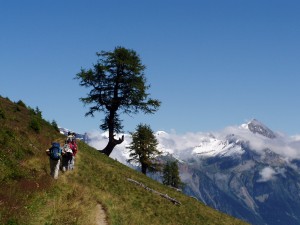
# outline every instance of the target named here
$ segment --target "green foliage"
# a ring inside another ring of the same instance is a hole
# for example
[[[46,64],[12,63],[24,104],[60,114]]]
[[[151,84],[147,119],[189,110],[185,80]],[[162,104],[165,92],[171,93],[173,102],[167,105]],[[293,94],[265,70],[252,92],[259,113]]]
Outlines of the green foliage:
[[[26,219],[29,215],[25,212],[29,209],[27,204],[31,197],[31,192],[33,193],[40,187],[47,183],[37,181],[42,177],[47,175],[46,173],[49,166],[45,151],[48,147],[49,143],[56,138],[59,134],[53,131],[53,127],[38,116],[29,112],[28,108],[23,106],[22,102],[16,103],[12,103],[9,99],[0,97],[0,108],[6,121],[0,118],[0,187],[0,224],[33,224],[26,221]],[[33,129],[40,132],[30,132]]]
[[[158,108],[160,104],[159,100],[148,99],[149,94],[145,91],[150,87],[146,85],[146,79],[143,73],[145,67],[141,62],[139,57],[135,51],[121,47],[117,47],[113,52],[108,52],[102,51],[96,55],[99,57],[97,64],[95,64],[93,69],[86,70],[82,69],[80,73],[77,74],[75,78],[80,80],[80,85],[92,89],[87,97],[80,99],[86,104],[90,104],[95,103],[95,105],[91,107],[87,115],[92,115],[97,111],[102,111],[109,115],[109,112],[119,110],[123,113],[129,114],[136,113],[140,110],[146,113],[154,113]]]
[[[123,128],[122,121],[119,117],[120,114],[135,114],[141,111],[145,113],[153,113],[157,111],[160,105],[160,101],[149,98],[149,93],[147,93],[150,86],[146,84],[146,79],[144,75],[145,66],[141,62],[140,58],[134,50],[127,49],[123,47],[117,47],[112,51],[102,51],[97,53],[98,59],[97,63],[92,68],[87,70],[81,68],[81,72],[76,75],[75,79],[79,80],[81,86],[91,89],[87,97],[81,98],[81,101],[86,105],[92,105],[89,110],[85,115],[88,116],[94,116],[94,112],[104,112],[105,116],[100,127],[103,130],[109,130],[109,142],[106,149],[102,151],[109,156],[115,145],[122,143],[114,139],[114,134],[121,132]]]
[[[6,117],[4,112],[0,107],[0,119],[6,119]]]
[[[9,221],[5,224],[8,225],[19,225],[19,224],[15,219],[12,219],[8,220]]]
[[[21,109],[17,104],[15,107],[15,112],[20,112],[21,110]]]
[[[27,107],[31,115],[36,115],[36,113],[34,109],[29,106]]]
[[[21,106],[22,107],[26,108],[26,104],[21,100],[20,99],[17,103],[17,105]]]
[[[114,132],[118,133],[122,132],[123,127],[122,122],[123,121],[119,119],[119,115],[117,113],[114,118]],[[103,123],[99,126],[101,130],[109,130],[110,119],[108,115],[102,120]]]
[[[146,174],[147,170],[151,172],[159,171],[160,170],[160,166],[157,162],[156,157],[160,155],[161,154],[157,149],[158,142],[152,130],[149,125],[147,125],[139,124],[136,129],[136,132],[132,133],[131,132],[132,137],[132,141],[130,145],[127,147],[130,151],[130,156],[129,154],[130,159],[127,161],[132,162],[136,162],[141,164],[142,169],[142,173]]]
[[[40,118],[42,118],[42,113],[38,107],[36,107],[35,111],[35,115],[36,115]]]
[[[18,145],[18,135],[12,129],[8,129],[2,128],[0,131],[0,181],[10,179],[14,180],[26,176],[26,172],[24,171],[19,167],[17,162],[24,159],[27,153],[26,149],[21,146]]]
[[[15,107],[14,111],[16,112],[20,112],[21,110],[21,108],[26,108],[26,106],[24,102],[20,100],[13,106]]]
[[[172,187],[176,188],[180,188],[184,185],[183,184],[180,178],[179,173],[178,162],[176,161],[169,161],[164,165],[163,172],[163,184],[172,186]]]
[[[28,105],[28,109],[31,114],[35,116],[39,116],[37,117],[42,118],[42,113],[39,108],[40,107],[37,107],[34,109],[29,106]]]
[[[34,117],[33,117],[30,122],[29,127],[30,128],[36,132],[37,133],[39,133],[41,129],[41,125],[38,119]]]
[[[0,144],[6,145],[10,142],[13,142],[15,140],[15,136],[13,131],[11,130],[1,129],[0,132]]]
[[[52,127],[58,132],[60,131],[57,124],[55,120],[54,119],[51,123]]]

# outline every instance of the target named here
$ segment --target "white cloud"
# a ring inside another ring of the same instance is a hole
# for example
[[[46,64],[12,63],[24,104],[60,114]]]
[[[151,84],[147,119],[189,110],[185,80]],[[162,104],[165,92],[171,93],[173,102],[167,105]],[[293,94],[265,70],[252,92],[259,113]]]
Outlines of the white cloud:
[[[261,178],[257,181],[260,182],[264,182],[268,181],[273,180],[277,177],[274,176],[277,174],[275,170],[273,168],[269,167],[265,167],[262,171],[260,171]]]
[[[116,146],[110,156],[111,158],[115,159],[124,164],[127,164],[126,160],[129,158],[129,152],[126,148],[127,144],[128,146],[131,141],[131,139],[130,135],[125,135],[125,138],[123,143],[119,145]],[[99,150],[100,150],[104,149],[108,142],[108,134],[107,132],[105,133],[98,131],[90,131],[92,132],[88,132],[87,134],[89,138],[89,145]],[[118,135],[120,136],[116,136],[117,139],[123,135]]]
[[[185,159],[191,157],[192,149],[199,144],[204,137],[208,137],[208,134],[200,133],[188,133],[183,135],[179,135],[174,132],[170,133],[160,131],[156,132],[156,136],[159,142],[158,149],[160,150],[165,149],[163,150],[169,153],[180,159]],[[129,157],[129,153],[127,148],[126,150],[126,146],[128,146],[132,140],[130,134],[125,134],[124,142],[121,144],[116,146],[110,156],[111,158],[116,159],[122,163],[126,163],[126,159],[130,158]],[[98,131],[92,131],[87,133],[89,138],[89,145],[99,150],[104,148],[108,142],[108,134]]]
[[[228,127],[219,132],[209,133],[198,132],[194,133],[193,132],[182,134],[176,134],[175,131],[168,133],[161,131],[156,132],[157,138],[159,142],[158,148],[172,154],[179,159],[186,159],[192,157],[193,149],[201,143],[210,139],[215,138],[221,140],[225,140],[225,137],[231,134],[234,134],[235,138],[241,140],[248,142],[251,148],[259,152],[261,152],[267,148],[288,159],[300,158],[300,135],[291,137],[289,137],[276,133],[277,137],[275,139],[271,139],[258,134],[253,133],[244,127],[238,126],[231,126],[233,127]],[[123,163],[125,162],[129,155],[129,153],[126,147],[131,142],[131,138],[129,134],[126,134],[124,142],[120,145],[116,146],[111,155],[111,157]],[[90,140],[90,145],[100,150],[104,148],[108,142],[108,134],[97,131],[93,131],[88,133]]]
[[[278,154],[291,159],[297,158],[300,159],[300,135],[296,136],[289,137],[279,133],[276,133],[276,138],[272,139],[268,138],[256,133],[256,134],[251,132],[247,129],[241,127],[235,126],[237,127],[227,127],[217,135],[225,137],[223,136],[230,134],[235,134],[239,138],[248,142],[251,148],[259,152],[268,148]]]
[[[276,179],[276,175],[280,175],[284,177],[286,177],[285,173],[286,171],[286,169],[284,168],[275,167],[277,168],[267,167],[265,167],[265,168],[261,170],[259,174],[260,174],[261,178],[257,181],[259,182],[263,182],[270,181]]]
[[[296,141],[294,142],[300,141],[300,135],[293,135],[295,136],[291,136],[291,140]]]
[[[169,133],[162,132],[164,133],[158,132],[157,134],[157,138],[159,142],[159,147],[164,149],[167,152],[173,154],[180,159],[185,159],[191,157],[192,151],[194,147],[198,146],[203,139],[203,138],[208,137],[208,134],[202,133],[188,133],[181,135],[179,135],[174,132],[169,134]]]

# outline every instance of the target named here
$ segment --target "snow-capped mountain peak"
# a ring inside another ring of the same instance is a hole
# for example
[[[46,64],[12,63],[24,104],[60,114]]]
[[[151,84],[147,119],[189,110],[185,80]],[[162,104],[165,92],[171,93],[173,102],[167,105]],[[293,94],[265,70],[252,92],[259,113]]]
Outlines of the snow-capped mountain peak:
[[[216,156],[226,157],[227,156],[239,155],[243,154],[244,151],[241,146],[237,143],[233,142],[229,142],[229,140],[221,140],[214,138],[207,138],[206,140],[202,140],[202,141],[198,146],[193,149],[193,154],[197,154],[199,156],[211,157]]]
[[[265,125],[257,120],[256,119],[252,119],[251,121],[246,124],[242,124],[242,126],[240,127],[248,129],[253,133],[256,134],[256,133],[269,138],[272,139],[276,138],[276,136],[274,132]]]

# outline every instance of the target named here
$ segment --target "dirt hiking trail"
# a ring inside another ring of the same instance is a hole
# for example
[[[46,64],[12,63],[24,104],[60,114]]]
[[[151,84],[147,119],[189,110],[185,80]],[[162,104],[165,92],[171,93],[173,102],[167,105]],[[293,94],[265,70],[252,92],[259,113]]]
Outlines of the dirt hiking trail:
[[[99,204],[98,203],[96,208],[97,208],[96,218],[95,222],[96,220],[96,225],[108,225],[106,218],[106,214],[104,210],[103,211],[103,207]]]

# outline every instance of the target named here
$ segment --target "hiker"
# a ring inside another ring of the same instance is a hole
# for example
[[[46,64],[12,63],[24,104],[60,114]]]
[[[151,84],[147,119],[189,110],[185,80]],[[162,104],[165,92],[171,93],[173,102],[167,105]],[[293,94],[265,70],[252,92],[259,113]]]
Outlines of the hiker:
[[[59,170],[60,162],[62,151],[60,147],[60,143],[56,142],[53,142],[50,148],[46,150],[47,155],[49,156],[50,168],[50,175],[55,179],[59,178],[58,177],[58,174]]]
[[[71,149],[73,154],[72,153],[72,158],[71,162],[70,166],[71,164],[71,169],[73,170],[75,166],[75,157],[77,153],[78,149],[77,142],[76,144],[76,139],[74,138],[69,144],[69,145]]]
[[[71,141],[75,139],[75,133],[73,132],[68,131],[67,137],[68,138],[66,139]]]
[[[72,163],[73,153],[72,149],[71,149],[69,144],[70,142],[70,140],[66,140],[64,145],[62,149],[62,157],[61,170],[64,171],[71,170],[72,168]]]

